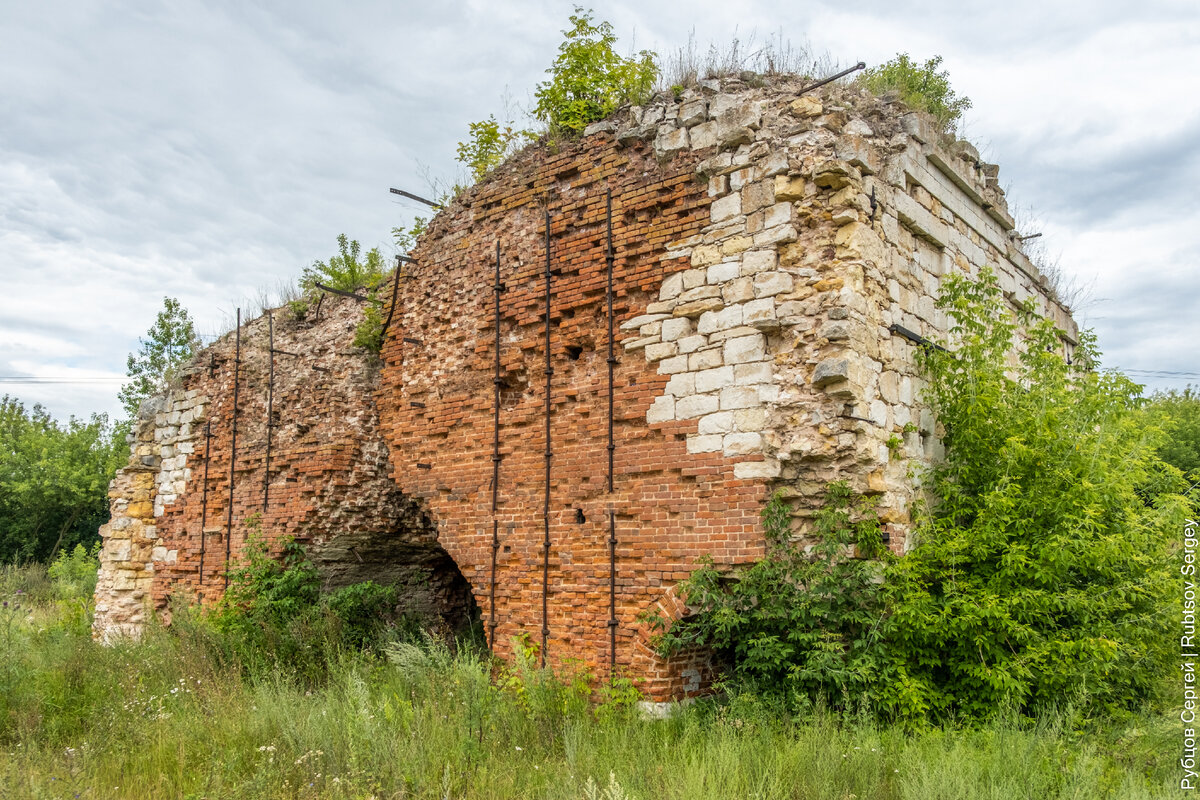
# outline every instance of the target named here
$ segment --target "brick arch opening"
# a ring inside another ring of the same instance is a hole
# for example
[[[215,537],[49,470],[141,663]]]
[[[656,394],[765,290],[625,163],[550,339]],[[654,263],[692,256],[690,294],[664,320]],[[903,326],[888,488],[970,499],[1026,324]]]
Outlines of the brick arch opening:
[[[385,501],[389,518],[395,523],[390,527],[372,526],[368,528],[346,530],[328,538],[310,542],[308,553],[321,575],[326,589],[331,590],[366,581],[399,588],[399,612],[426,626],[455,633],[464,633],[480,621],[480,611],[468,582],[457,564],[438,540],[436,523],[421,503],[395,489]]]

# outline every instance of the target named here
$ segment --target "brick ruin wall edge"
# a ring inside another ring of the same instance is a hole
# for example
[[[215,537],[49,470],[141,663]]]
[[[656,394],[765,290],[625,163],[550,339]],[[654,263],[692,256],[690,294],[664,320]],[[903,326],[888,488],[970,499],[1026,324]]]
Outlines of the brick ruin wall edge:
[[[608,509],[615,511],[618,664],[655,700],[681,696],[706,684],[709,666],[701,653],[662,662],[648,647],[642,611],[681,612],[672,590],[704,553],[723,566],[747,563],[763,552],[757,513],[770,490],[783,487],[794,498],[799,527],[829,481],[841,478],[878,497],[893,549],[904,550],[913,494],[910,464],[938,457],[935,421],[922,406],[912,336],[943,337],[949,326],[934,304],[942,275],[992,266],[1014,306],[1030,298],[1064,330],[1064,349],[1074,346],[1075,324],[1018,248],[995,173],[966,143],[944,144],[925,119],[846,87],[799,99],[788,86],[727,88],[629,109],[558,151],[529,148],[436,216],[399,281],[396,308],[379,364],[371,364],[350,346],[359,310],[351,299],[325,298],[319,319],[276,324],[277,353],[270,496],[260,529],[274,549],[289,535],[307,543],[331,584],[373,578],[405,584],[412,605],[446,615],[475,606],[491,621],[493,519],[499,531],[494,590],[496,651],[508,655],[514,635],[541,642],[545,426],[544,323],[544,210],[551,212],[551,544],[546,626],[550,661],[576,659],[603,675],[608,665]],[[226,547],[236,557],[245,545],[248,515],[262,507],[266,428],[266,322],[244,325],[232,542],[226,542],[234,342],[228,336],[201,355],[181,387],[158,398],[136,435],[131,463],[114,481],[97,597],[97,635],[132,633],[173,593],[220,597]],[[607,492],[607,368],[605,194],[612,191],[616,327],[614,492]],[[495,244],[501,261],[499,510],[491,512]],[[198,581],[201,543],[206,561],[204,584]]]

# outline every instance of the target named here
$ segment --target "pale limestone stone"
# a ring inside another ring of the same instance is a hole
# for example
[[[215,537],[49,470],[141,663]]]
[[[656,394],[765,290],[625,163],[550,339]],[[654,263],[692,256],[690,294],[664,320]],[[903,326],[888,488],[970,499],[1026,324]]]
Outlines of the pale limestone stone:
[[[716,349],[704,350],[692,353],[688,357],[688,369],[693,372],[705,369],[717,367],[722,364],[722,353],[721,349],[717,348]]]
[[[731,386],[721,389],[719,406],[720,410],[735,410],[755,407],[760,404],[758,391],[753,387]]]
[[[723,366],[694,373],[695,383],[695,391],[699,393],[710,392],[718,390],[733,383],[734,379],[734,370],[732,366]]]
[[[793,115],[804,118],[809,118],[818,116],[822,114],[824,109],[820,100],[815,97],[809,95],[805,95],[798,98],[790,104],[789,109]]]
[[[725,364],[735,364],[761,360],[766,357],[765,347],[765,338],[760,334],[756,334],[729,339],[724,344],[723,357]]]
[[[735,382],[739,385],[745,385],[761,383],[770,383],[773,379],[773,365],[768,361],[736,364],[734,368]]]
[[[158,562],[165,561],[167,554],[167,548],[160,546],[155,546],[151,552],[151,560]]]
[[[686,318],[671,318],[660,323],[661,329],[661,337],[664,342],[672,342],[680,339],[692,333],[692,324],[690,320]]]
[[[778,253],[774,250],[752,250],[743,254],[741,272],[742,276],[751,276],[764,271],[774,270],[778,262]]]
[[[688,131],[685,127],[672,130],[660,130],[655,140],[655,151],[660,156],[666,156],[687,148],[689,144]]]
[[[759,209],[771,206],[776,200],[773,180],[763,180],[746,185],[741,192],[741,209],[743,214],[749,214]]]
[[[729,174],[729,186],[732,191],[739,191],[748,183],[754,179],[754,170],[748,167],[744,167]]]
[[[830,341],[838,341],[845,340],[850,338],[850,324],[846,321],[831,321],[822,325],[818,332],[818,336],[822,337]]]
[[[680,295],[679,302],[685,303],[700,299],[717,298],[720,296],[720,288],[710,285],[703,285],[686,291]]]
[[[812,382],[814,387],[819,388],[836,382],[848,380],[850,375],[851,363],[848,357],[843,356],[824,359],[819,363],[814,371]]]
[[[675,398],[666,396],[660,396],[655,399],[651,405],[647,413],[647,422],[652,424],[664,422],[675,419],[674,409],[675,407]]]
[[[700,434],[722,434],[732,432],[735,418],[734,412],[723,411],[712,413],[700,418],[698,430]]]
[[[769,207],[766,212],[764,227],[770,228],[791,224],[793,216],[793,205],[789,202],[779,202]]]
[[[657,342],[646,346],[645,351],[645,357],[648,362],[656,362],[678,354],[678,347],[676,343],[672,342]]]
[[[675,273],[664,278],[659,293],[659,298],[664,301],[676,298],[683,292],[683,273]]]
[[[106,558],[107,562],[129,562],[133,543],[128,539],[109,539],[105,542]]]
[[[730,304],[745,302],[754,298],[753,284],[751,276],[741,277],[726,283],[722,286],[722,298],[725,303]],[[744,269],[744,265],[739,265],[739,269]]]
[[[740,269],[740,263],[736,261],[724,262],[708,267],[707,274],[707,283],[712,284],[721,284],[734,279],[739,275]]]
[[[738,255],[755,245],[756,241],[754,237],[738,235],[729,237],[723,240],[720,245],[722,255],[726,257]],[[738,267],[735,261],[733,266]]]
[[[759,248],[784,243],[794,242],[799,236],[797,228],[793,225],[780,225],[766,229],[754,235],[754,246]]]
[[[715,331],[708,335],[711,344],[715,344],[719,342],[723,343],[728,340],[733,339],[751,336],[760,335],[760,330],[756,328],[744,325],[740,325],[735,327],[724,330]]]
[[[723,452],[725,456],[738,455],[745,455],[762,451],[762,437],[760,433],[743,433],[727,433],[723,438]]]
[[[776,200],[790,202],[803,200],[805,196],[805,181],[801,176],[777,175],[774,179],[774,192]]]
[[[714,435],[689,435],[687,438],[687,452],[692,453],[716,452],[722,450],[722,436],[718,434]]]
[[[780,271],[774,272],[760,272],[754,275],[754,289],[756,297],[760,298],[773,296],[779,294],[792,291],[794,284],[794,279],[789,273]]]
[[[710,207],[710,212],[712,223],[719,223],[733,218],[738,216],[742,213],[741,206],[741,194],[731,194],[713,201]]]
[[[702,269],[690,269],[679,273],[683,280],[682,290],[689,290],[705,284],[706,280],[706,271]]]
[[[688,360],[691,357],[687,355],[679,355],[661,360],[658,365],[658,374],[675,374],[689,371]]]
[[[661,321],[669,316],[665,314],[643,314],[634,317],[620,324],[621,330],[630,330],[637,329],[644,325],[655,322]]]
[[[672,315],[674,309],[677,305],[677,300],[669,300],[657,302],[647,304],[646,309],[647,313]]]
[[[639,328],[639,337],[657,337],[661,336],[662,322],[655,322],[644,325]]]
[[[658,337],[650,338],[636,338],[623,341],[622,346],[627,352],[631,352],[642,349],[652,343],[660,341]]]
[[[689,395],[695,393],[695,375],[692,373],[679,373],[672,375],[665,387],[665,392],[670,395],[677,397]]]
[[[744,323],[751,326],[760,327],[777,324],[775,302],[773,298],[769,297],[747,302],[744,307],[743,318]]]
[[[685,127],[691,127],[704,122],[707,117],[707,102],[703,99],[698,99],[683,103],[679,110],[679,124]]]
[[[705,415],[720,410],[720,401],[716,395],[693,395],[675,400],[675,413],[677,419],[689,419]]]
[[[781,474],[781,465],[779,461],[772,459],[766,459],[762,461],[752,461],[740,462],[734,465],[734,474],[735,478],[746,480],[775,478]]]
[[[709,121],[695,126],[689,129],[689,133],[690,143],[693,150],[699,150],[717,146],[719,141],[718,134],[718,124],[714,121]]]
[[[700,316],[697,327],[698,334],[707,334],[736,327],[742,324],[743,305],[729,305],[716,310],[709,311]]]
[[[719,297],[708,297],[681,304],[674,309],[673,314],[680,317],[697,318],[710,311],[724,307],[724,301]]]
[[[679,351],[682,354],[692,353],[708,344],[708,337],[703,335],[686,336],[678,341]]]
[[[763,408],[745,408],[733,412],[733,426],[737,431],[750,432],[761,431],[767,428],[767,411]]]

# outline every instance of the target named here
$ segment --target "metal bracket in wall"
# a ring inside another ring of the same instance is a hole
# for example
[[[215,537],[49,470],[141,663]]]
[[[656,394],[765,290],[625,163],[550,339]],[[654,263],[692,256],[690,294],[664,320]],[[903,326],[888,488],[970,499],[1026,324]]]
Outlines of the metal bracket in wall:
[[[806,86],[797,92],[797,96],[811,90],[815,89],[833,82],[852,73],[866,68],[865,62],[859,62],[855,65],[829,77]]]
[[[390,193],[402,196],[429,206],[437,210],[441,210],[445,207],[443,205],[406,191],[394,188],[389,188]]]
[[[928,347],[943,352],[949,352],[946,348],[898,324],[891,324],[888,329],[892,334],[900,336],[922,347]]]

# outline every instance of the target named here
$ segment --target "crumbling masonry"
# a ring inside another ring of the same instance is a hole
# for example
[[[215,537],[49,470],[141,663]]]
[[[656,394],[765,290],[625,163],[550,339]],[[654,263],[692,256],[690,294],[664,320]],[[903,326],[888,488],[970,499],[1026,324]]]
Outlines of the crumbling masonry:
[[[966,142],[946,143],[927,118],[853,88],[834,86],[799,96],[797,84],[757,88],[710,81],[591,126],[579,142],[527,149],[436,215],[399,277],[382,354],[378,361],[351,346],[360,309],[354,299],[329,295],[301,321],[275,311],[272,354],[266,317],[241,326],[239,365],[234,333],[202,352],[178,387],[152,401],[134,435],[131,461],[112,484],[112,520],[106,525],[95,624],[98,637],[133,634],[173,596],[213,602],[255,530],[276,549],[286,536],[304,543],[331,586],[370,579],[403,585],[409,608],[456,625],[478,613],[497,653],[508,654],[518,636],[537,646],[551,665],[575,658],[603,676],[614,665],[657,701],[696,691],[709,679],[704,653],[663,661],[650,649],[642,612],[683,613],[672,591],[704,553],[723,566],[749,563],[763,552],[758,512],[773,488],[790,491],[800,520],[828,482],[842,477],[878,498],[892,549],[905,549],[915,465],[937,457],[936,423],[923,405],[914,352],[926,339],[945,339],[947,320],[933,305],[944,274],[993,267],[1013,305],[1029,300],[1062,328],[1064,349],[1074,346],[1075,324],[1019,248],[995,172]],[[236,454],[232,452],[235,367],[239,383]],[[614,355],[609,361],[609,265]]]

